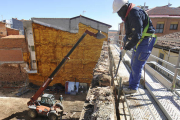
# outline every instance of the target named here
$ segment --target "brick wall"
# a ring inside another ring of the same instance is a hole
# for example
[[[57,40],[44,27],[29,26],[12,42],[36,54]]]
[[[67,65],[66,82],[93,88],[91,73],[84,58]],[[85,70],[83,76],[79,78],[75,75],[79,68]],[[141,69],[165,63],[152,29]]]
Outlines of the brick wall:
[[[94,33],[98,32],[99,31],[83,24],[79,23],[79,32],[75,34],[47,27],[37,24],[33,23],[33,31],[35,46],[37,65],[38,74],[29,74],[29,81],[37,85],[42,85],[43,83],[53,71],[54,71],[57,66],[66,55],[73,46],[79,39],[82,36],[86,29]],[[77,82],[89,83],[90,85],[93,76],[92,73],[93,73],[93,69],[95,66],[100,56],[101,48],[102,50],[103,41],[107,41],[107,37],[108,36],[107,33],[103,33],[106,37],[106,38],[102,39],[99,40],[91,36],[87,35],[86,36],[79,45],[70,56],[70,59],[55,77],[50,85],[51,86],[56,83],[60,83],[64,86],[66,81],[75,81],[75,77]]]
[[[19,57],[15,59],[20,60],[22,59],[22,56],[24,61],[29,63],[30,56],[27,46],[27,42],[26,44],[25,38],[1,38],[0,41],[0,50],[16,50],[18,49],[19,50],[20,48],[21,52],[21,56],[19,51],[14,52],[16,51],[9,51],[7,52],[10,54],[13,52],[13,54],[16,54],[14,55]]]
[[[156,33],[156,34],[158,37],[168,34],[176,32],[179,32],[180,30],[180,18],[151,18],[152,23],[154,28],[156,29],[156,26],[158,22],[164,22],[164,28],[163,33]],[[170,26],[172,22],[178,22],[178,26],[177,30],[170,30]],[[122,29],[123,23],[120,24],[120,30],[122,34],[122,31],[123,27]],[[120,36],[120,41],[122,39]],[[125,30],[124,33],[125,35]]]
[[[21,48],[23,53],[26,52],[28,52],[27,45],[25,41],[25,38],[13,38],[15,39],[11,38],[7,38],[3,39],[4,38],[0,39],[0,49],[10,49]]]
[[[0,49],[0,54],[1,58],[0,56],[0,62],[9,61],[23,61],[23,57],[22,50],[20,49],[8,50]]]
[[[0,87],[18,87],[24,85],[24,84],[28,78],[27,73],[24,68],[26,65],[25,63],[19,64],[9,64],[5,63],[5,64],[0,65]]]
[[[153,25],[156,30],[157,21],[158,22],[164,22],[164,28],[163,33],[156,33],[156,34],[158,37],[161,36],[172,33],[177,32],[179,32],[180,30],[180,18],[151,18],[152,22]],[[171,22],[178,22],[178,29],[176,30],[170,30],[170,26]]]
[[[8,36],[7,35],[7,33],[5,23],[0,22],[0,37]]]
[[[7,28],[7,35],[19,35],[19,30],[11,29],[12,28]]]

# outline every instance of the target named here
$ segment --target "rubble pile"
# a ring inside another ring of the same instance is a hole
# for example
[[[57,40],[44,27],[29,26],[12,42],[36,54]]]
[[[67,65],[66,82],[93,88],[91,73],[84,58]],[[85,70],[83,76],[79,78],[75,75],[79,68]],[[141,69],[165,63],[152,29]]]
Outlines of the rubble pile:
[[[98,86],[102,86],[101,87],[103,86],[106,87],[104,86],[109,86],[110,82],[109,70],[108,55],[108,46],[106,42],[104,42],[103,45],[100,57],[97,64],[96,65],[94,69],[94,74],[92,82],[92,87]]]
[[[108,46],[106,42],[104,42],[100,57],[98,62],[94,70],[94,74],[91,86],[90,86],[86,99],[83,109],[81,113],[81,117],[80,120],[114,120],[115,116],[116,116],[114,110],[115,112],[115,109],[113,91],[110,85],[111,78],[109,74],[108,51]]]
[[[95,88],[89,90],[90,94],[88,97],[87,95],[86,102],[90,103],[88,104],[94,107],[91,108],[93,108],[91,116],[91,119],[105,120],[103,119],[110,120],[112,118],[114,118],[114,112],[113,101],[113,97],[112,92],[110,87],[99,87]]]
[[[28,78],[26,70],[24,69],[25,65],[23,64],[9,64],[5,63],[5,64],[0,65],[0,87],[16,87],[25,83]]]

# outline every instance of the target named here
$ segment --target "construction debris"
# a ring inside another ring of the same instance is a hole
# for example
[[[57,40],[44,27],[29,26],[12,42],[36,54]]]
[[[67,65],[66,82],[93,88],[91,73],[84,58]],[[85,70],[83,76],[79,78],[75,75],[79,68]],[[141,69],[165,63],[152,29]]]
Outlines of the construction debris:
[[[0,66],[0,87],[6,88],[10,88],[13,87],[13,88],[22,86],[24,83],[25,85],[25,83],[28,78],[26,70],[24,69],[26,66],[26,64],[10,64],[6,63],[1,65]]]
[[[108,55],[107,42],[104,42],[102,50],[101,55],[97,64],[94,70],[94,75],[91,86],[88,92],[86,99],[81,115],[80,120],[114,120],[116,115],[115,114],[114,99],[112,87],[108,85],[110,85],[111,78],[108,73]]]

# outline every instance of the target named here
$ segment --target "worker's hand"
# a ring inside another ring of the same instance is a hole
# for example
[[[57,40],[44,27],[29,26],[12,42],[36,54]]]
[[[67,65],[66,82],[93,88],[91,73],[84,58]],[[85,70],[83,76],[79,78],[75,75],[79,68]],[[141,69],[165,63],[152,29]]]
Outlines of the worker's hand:
[[[123,49],[123,47],[120,47],[121,52]]]

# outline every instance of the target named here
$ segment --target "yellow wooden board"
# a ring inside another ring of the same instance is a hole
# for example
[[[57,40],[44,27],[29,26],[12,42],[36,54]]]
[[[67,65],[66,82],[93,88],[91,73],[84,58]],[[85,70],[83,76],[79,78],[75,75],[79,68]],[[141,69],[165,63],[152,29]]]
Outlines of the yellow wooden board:
[[[31,82],[38,85],[42,85],[42,84],[54,70],[61,61],[67,54],[83,34],[86,30],[88,30],[94,33],[98,33],[98,30],[92,28],[81,23],[79,23],[79,32],[75,34],[76,33],[70,33],[65,31],[57,30],[53,28],[47,27],[34,23],[32,24],[33,28],[33,32],[37,62],[37,66],[38,74],[34,75],[35,74],[29,74],[29,78],[30,82]],[[106,37],[106,38],[100,40],[88,35],[85,36],[85,37],[75,50],[73,52],[70,56],[70,59],[60,71],[53,80],[50,86],[56,83],[60,83],[64,86],[66,81],[75,81],[75,77],[77,80],[77,82],[90,83],[91,83],[93,70],[100,56],[101,51],[103,43],[103,41],[107,41],[107,35],[108,37],[107,33],[103,33]]]

